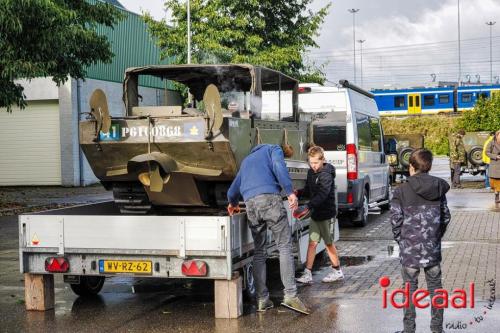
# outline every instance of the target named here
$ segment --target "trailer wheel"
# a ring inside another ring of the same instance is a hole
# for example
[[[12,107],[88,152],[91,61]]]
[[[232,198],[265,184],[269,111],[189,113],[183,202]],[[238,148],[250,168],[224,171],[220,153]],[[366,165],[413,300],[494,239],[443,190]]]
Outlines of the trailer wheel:
[[[254,281],[253,270],[253,265],[254,264],[250,263],[246,265],[245,265],[243,269],[243,275],[245,284],[244,295],[247,299],[251,299],[255,298],[256,294],[255,279]]]
[[[94,296],[98,294],[101,290],[105,281],[105,277],[101,276],[80,276],[80,283],[76,284],[69,284],[74,293],[80,296],[85,297]]]

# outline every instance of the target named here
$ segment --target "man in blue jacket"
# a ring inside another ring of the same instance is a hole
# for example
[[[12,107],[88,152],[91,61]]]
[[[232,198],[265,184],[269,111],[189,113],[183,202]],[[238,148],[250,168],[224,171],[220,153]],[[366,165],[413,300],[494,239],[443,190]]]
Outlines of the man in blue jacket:
[[[248,156],[243,160],[238,173],[228,191],[228,211],[230,215],[239,209],[238,203],[242,196],[245,203],[248,221],[254,242],[253,274],[256,286],[258,307],[256,311],[263,312],[273,307],[273,303],[269,298],[269,292],[266,285],[266,263],[267,255],[266,242],[267,228],[271,229],[279,251],[280,269],[281,279],[284,286],[284,299],[282,305],[304,314],[310,314],[309,310],[297,296],[297,289],[295,281],[295,272],[292,249],[291,230],[281,195],[282,190],[286,193],[291,210],[297,209],[298,201],[293,189],[291,180],[285,162],[284,157],[290,158],[293,154],[293,149],[288,144],[282,148],[278,145],[262,144],[254,147]]]

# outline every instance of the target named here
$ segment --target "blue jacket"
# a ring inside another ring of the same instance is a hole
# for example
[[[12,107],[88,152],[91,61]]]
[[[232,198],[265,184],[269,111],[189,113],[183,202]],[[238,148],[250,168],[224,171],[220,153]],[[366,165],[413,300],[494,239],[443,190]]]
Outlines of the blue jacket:
[[[230,187],[227,194],[229,203],[236,205],[242,195],[244,202],[260,194],[280,194],[282,188],[288,196],[293,193],[292,183],[285,163],[283,151],[279,145],[261,144],[253,148],[248,156],[243,161],[236,177]]]

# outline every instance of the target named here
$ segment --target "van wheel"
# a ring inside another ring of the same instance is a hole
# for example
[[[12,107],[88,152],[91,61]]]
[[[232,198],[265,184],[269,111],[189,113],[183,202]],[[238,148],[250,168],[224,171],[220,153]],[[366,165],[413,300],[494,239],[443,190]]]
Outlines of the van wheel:
[[[380,205],[380,208],[383,210],[389,210],[390,208],[390,203],[392,199],[392,188],[391,183],[390,181],[387,185],[387,194],[384,200],[388,200],[388,203],[386,204]]]
[[[357,216],[356,220],[353,221],[355,226],[360,227],[366,226],[366,225],[368,221],[369,203],[369,199],[367,190],[365,188],[364,192],[362,205],[357,212]]]
[[[83,297],[89,297],[97,295],[101,290],[105,281],[105,277],[101,276],[80,276],[80,283],[76,284],[70,284],[72,291],[76,294]]]

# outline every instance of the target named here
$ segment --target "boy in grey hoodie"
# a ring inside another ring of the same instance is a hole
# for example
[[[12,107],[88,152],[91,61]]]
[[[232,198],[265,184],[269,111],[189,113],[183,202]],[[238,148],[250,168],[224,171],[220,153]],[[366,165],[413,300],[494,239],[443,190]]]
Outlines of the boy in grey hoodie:
[[[441,240],[450,221],[450,215],[445,194],[449,191],[449,184],[442,179],[428,175],[432,165],[432,153],[426,149],[417,149],[412,154],[409,161],[410,165],[409,169],[410,175],[407,182],[394,190],[391,206],[391,221],[394,238],[398,243],[400,248],[400,258],[402,266],[402,275],[404,283],[410,283],[410,296],[417,289],[419,271],[423,268],[428,289],[432,299],[436,289],[442,288],[440,263],[441,259]],[[410,333],[415,332],[416,328],[415,322],[416,314],[414,306],[410,300],[409,308],[404,308],[404,333]],[[442,332],[443,326],[443,309],[431,308],[431,322],[430,327],[432,332]]]

